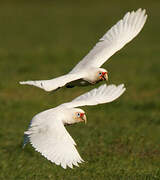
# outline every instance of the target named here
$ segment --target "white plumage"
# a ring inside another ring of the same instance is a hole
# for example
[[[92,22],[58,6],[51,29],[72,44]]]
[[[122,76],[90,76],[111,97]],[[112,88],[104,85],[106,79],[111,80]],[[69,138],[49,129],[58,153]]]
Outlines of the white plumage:
[[[114,85],[108,85],[107,87],[105,83],[104,85],[102,85],[98,88],[96,88],[74,99],[74,100],[69,103],[62,104],[61,106],[65,106],[64,105],[71,108],[74,107],[84,106],[87,105],[87,106],[91,105],[95,105],[99,104],[108,103],[113,101],[119,97],[125,90],[124,85],[122,84],[118,86]]]
[[[98,88],[91,91],[80,96],[76,98],[72,101],[68,103],[65,103],[55,108],[50,109],[42,112],[34,116],[30,124],[29,129],[25,133],[24,146],[29,140],[33,147],[45,157],[52,162],[58,165],[60,165],[64,168],[70,167],[71,169],[74,165],[76,166],[83,161],[75,147],[76,144],[65,128],[64,125],[76,123],[81,122],[86,120],[85,112],[81,109],[76,107],[88,105],[93,105],[111,102],[117,98],[122,95],[125,90],[124,85],[117,86],[113,85],[105,86],[107,85],[103,85]]]
[[[24,84],[33,85],[43,89],[46,91],[52,91],[64,86],[71,87],[77,86],[82,86],[90,84],[94,84],[102,80],[107,80],[108,78],[107,74],[107,70],[100,68],[103,63],[108,60],[111,56],[122,48],[135,37],[138,35],[138,34],[142,29],[146,21],[147,17],[146,13],[145,15],[145,10],[138,9],[137,11],[128,12],[127,14],[110,29],[105,34],[88,54],[88,55],[83,58],[72,70],[71,72],[70,72],[66,75],[56,78],[50,80],[30,81],[26,81],[20,82],[20,84]],[[104,73],[104,76],[101,74]]]
[[[106,33],[89,53],[89,54],[82,59],[76,66],[72,71],[73,72],[84,67],[91,67],[89,66],[96,67],[101,67],[105,62],[107,60],[115,53],[121,49],[125,45],[129,42],[135,37],[136,37],[143,27],[146,21],[147,17],[147,15],[145,15],[145,10],[138,9],[135,13],[133,10],[130,14],[130,12],[126,13],[124,17],[119,21],[110,29],[106,32]]]

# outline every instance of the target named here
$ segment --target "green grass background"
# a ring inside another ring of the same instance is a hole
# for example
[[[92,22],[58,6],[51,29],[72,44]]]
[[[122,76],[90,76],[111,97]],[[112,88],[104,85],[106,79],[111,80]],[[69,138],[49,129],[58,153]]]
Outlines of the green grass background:
[[[160,179],[160,34],[160,0],[133,0],[135,1],[123,0],[118,1],[96,0],[89,1],[83,0],[79,1],[67,0],[56,1],[50,0],[24,0],[4,1],[0,0],[0,5],[0,180],[101,180],[131,180]],[[90,87],[67,89],[62,89],[56,92],[47,93],[40,89],[30,86],[21,86],[17,83],[22,80],[37,79],[49,79],[67,73],[93,47],[100,37],[128,11],[135,10],[140,7],[147,9],[148,19],[142,32],[129,44],[111,58],[108,62],[103,65],[109,72],[109,83],[119,84],[123,82],[128,90],[120,98],[113,103],[87,107],[82,107],[86,112],[88,119],[87,125],[79,124],[67,128],[69,132],[78,144],[78,151],[82,157],[86,162],[80,165],[80,168],[69,169],[65,170],[49,162],[37,152],[29,145],[24,149],[21,148],[24,132],[27,128],[30,121],[35,114],[44,110],[69,101],[94,87]]]

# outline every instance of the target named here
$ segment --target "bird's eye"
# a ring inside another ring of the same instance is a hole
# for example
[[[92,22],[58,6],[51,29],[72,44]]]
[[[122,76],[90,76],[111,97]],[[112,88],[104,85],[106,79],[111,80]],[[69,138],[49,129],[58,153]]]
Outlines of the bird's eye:
[[[78,113],[77,116],[80,117],[80,113]]]
[[[103,73],[99,72],[99,76],[103,75],[101,74]]]

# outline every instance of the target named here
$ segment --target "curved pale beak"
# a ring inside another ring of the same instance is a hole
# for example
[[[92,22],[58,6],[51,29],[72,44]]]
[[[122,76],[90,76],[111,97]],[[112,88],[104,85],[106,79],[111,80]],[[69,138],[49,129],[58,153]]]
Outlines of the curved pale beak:
[[[87,119],[85,114],[83,113],[82,112],[80,116],[81,118],[85,123],[86,124],[87,123]]]
[[[103,76],[104,80],[108,81],[108,73],[106,71]]]

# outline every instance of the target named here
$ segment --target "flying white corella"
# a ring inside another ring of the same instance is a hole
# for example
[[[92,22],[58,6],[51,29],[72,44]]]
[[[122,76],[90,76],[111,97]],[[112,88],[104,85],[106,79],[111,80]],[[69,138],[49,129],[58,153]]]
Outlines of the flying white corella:
[[[138,34],[142,29],[146,21],[147,17],[146,13],[145,15],[145,10],[139,9],[136,11],[134,11],[126,13],[124,17],[119,21],[110,29],[105,34],[88,54],[88,55],[83,58],[68,74],[49,80],[27,81],[20,82],[20,84],[24,84],[33,85],[43,89],[46,91],[52,91],[64,86],[68,87],[81,86],[85,86],[90,84],[94,84],[100,81],[104,80],[108,80],[108,71],[102,68],[100,68],[111,56],[122,48],[135,37],[138,35]]]
[[[78,166],[78,163],[84,162],[83,161],[75,147],[76,143],[75,142],[67,131],[64,126],[70,124],[81,122],[86,122],[86,117],[85,113],[82,109],[74,107],[89,105],[95,105],[104,103],[108,103],[113,101],[123,94],[125,90],[123,83],[119,86],[113,85],[106,86],[106,84],[96,88],[76,98],[70,102],[62,104],[56,107],[42,112],[34,116],[30,124],[29,129],[25,132],[24,147],[29,140],[35,150],[39,152],[45,157],[52,162],[58,165],[60,165],[64,168],[68,167],[73,168],[73,165]]]

